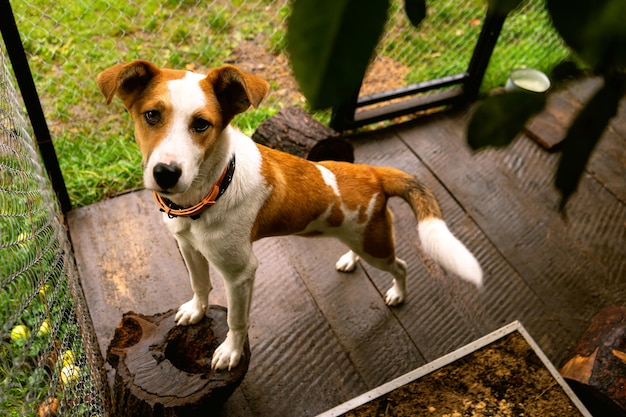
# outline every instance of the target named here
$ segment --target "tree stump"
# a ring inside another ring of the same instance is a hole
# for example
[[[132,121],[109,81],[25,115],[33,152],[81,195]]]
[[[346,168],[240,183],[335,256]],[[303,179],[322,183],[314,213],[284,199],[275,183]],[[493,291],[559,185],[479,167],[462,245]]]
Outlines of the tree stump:
[[[593,415],[600,415],[623,416],[626,409],[626,307],[620,306],[612,306],[601,310],[594,318],[565,363],[560,370],[561,375],[565,378]]]
[[[282,110],[258,126],[252,137],[254,141],[263,145],[314,161],[330,160],[354,162],[354,150],[352,145],[337,132],[314,119],[306,111],[299,107],[293,106]]]
[[[187,326],[175,326],[175,310],[152,316],[146,316],[132,312],[125,313],[107,350],[107,360],[116,371],[113,392],[113,405],[112,416],[160,417],[209,416],[218,414],[223,405],[243,379],[248,368],[250,357],[249,343],[246,339],[244,354],[239,365],[231,371],[216,372],[211,369],[211,357],[218,345],[224,341],[228,330],[225,307],[211,306],[207,314],[199,323]]]

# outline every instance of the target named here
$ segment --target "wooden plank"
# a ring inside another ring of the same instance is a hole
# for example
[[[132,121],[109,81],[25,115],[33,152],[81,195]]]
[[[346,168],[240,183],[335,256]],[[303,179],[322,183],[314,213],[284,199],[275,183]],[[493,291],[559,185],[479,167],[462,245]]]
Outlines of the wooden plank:
[[[599,181],[618,199],[624,204],[626,204],[626,137],[622,137],[610,128],[604,133],[602,138],[594,150],[586,168],[587,171]]]
[[[567,84],[566,88],[571,97],[576,101],[581,104],[585,104],[593,95],[603,84],[603,79],[597,75],[592,77],[587,77],[582,79],[576,80]]]
[[[626,99],[622,99],[616,116],[610,122],[599,143],[594,150],[591,158],[586,169],[625,204],[626,202],[626,167]],[[600,77],[592,77],[567,84],[567,95],[582,107],[604,83]],[[567,121],[566,126],[571,125],[571,121]]]
[[[542,112],[530,120],[525,129],[529,136],[545,149],[550,150],[555,150],[565,137],[567,130],[579,111],[601,85],[603,81],[597,77],[591,77],[573,81],[567,83],[558,90],[552,92],[548,95],[546,106]]]
[[[545,149],[550,150],[556,148],[563,140],[567,132],[567,128],[581,107],[580,103],[573,100],[566,89],[551,93],[548,97],[546,106],[543,111],[529,121],[525,129],[532,138]]]
[[[252,352],[250,368],[242,384],[225,406],[224,415],[302,416],[313,415],[363,392],[368,389],[300,279],[298,271],[290,264],[290,258],[273,239],[255,243],[255,251],[260,261],[251,316],[249,335]],[[162,225],[159,212],[155,209],[149,193],[144,191],[127,195],[73,211],[68,217],[79,273],[101,349],[105,351],[124,312],[131,310],[146,314],[152,314],[174,308],[192,296],[186,270],[173,239]],[[211,297],[211,303],[225,305],[222,280],[213,270],[212,279],[214,287]]]
[[[611,122],[611,126],[614,131],[624,140],[626,140],[626,99],[622,99],[621,103],[616,116]]]
[[[576,115],[584,106],[602,84],[602,79],[598,77],[592,77],[567,83],[562,89],[549,95],[546,108],[529,122],[525,130],[527,134],[544,148],[550,150],[555,150],[564,138]],[[623,202],[626,202],[626,182],[622,179],[626,177],[626,124],[626,100],[623,100],[616,116],[610,123],[599,143],[595,148],[588,166],[589,171]]]
[[[260,263],[255,284],[249,334],[252,352],[252,358],[249,371],[240,389],[257,416],[312,416],[366,390],[367,386],[352,363],[351,353],[343,351],[342,342],[334,333],[301,280],[301,272],[289,253],[283,250],[284,244],[279,238],[261,240],[255,244],[255,252]]]
[[[403,139],[428,166],[469,213],[502,254],[541,299],[552,308],[561,323],[574,334],[580,334],[584,323],[591,319],[609,294],[606,267],[583,251],[564,231],[564,224],[558,213],[528,198],[526,192],[520,190],[516,180],[498,168],[494,160],[502,157],[505,152],[492,150],[471,154],[465,143],[465,121],[456,114],[440,116],[420,130],[402,128],[397,132]],[[530,171],[536,168],[526,167]]]
[[[520,320],[535,335],[542,334],[538,339],[552,358],[558,357],[564,344],[574,345],[574,336],[558,323],[557,313],[553,306],[544,303],[502,255],[471,217],[440,182],[416,156],[406,150],[406,146],[395,135],[378,132],[366,136],[356,148],[357,160],[380,165],[397,167],[413,174],[431,188],[441,204],[445,219],[453,233],[462,240],[480,261],[485,273],[485,290],[479,293],[471,286],[452,276],[444,276],[439,268],[433,268],[432,263],[420,251],[415,219],[407,205],[399,199],[390,201],[395,214],[398,248],[398,255],[409,263],[410,278],[408,282],[409,294],[406,304],[394,310],[428,360],[433,360],[511,321]],[[389,284],[389,278],[368,267],[368,272],[383,292]],[[551,335],[544,337],[546,322],[556,324]],[[411,125],[414,132],[427,127],[420,122]],[[426,263],[426,270],[418,263]]]
[[[593,172],[582,177],[578,190],[567,204],[567,217],[563,219],[556,212],[560,196],[553,187],[554,175],[560,155],[546,153],[527,138],[522,137],[510,146],[506,151],[494,153],[492,164],[513,180],[517,188],[523,192],[527,198],[543,206],[548,216],[553,217],[556,224],[561,224],[563,233],[584,252],[601,263],[606,270],[605,279],[612,289],[626,286],[620,282],[626,270],[626,209],[623,202],[619,201],[606,184],[597,180],[598,174]],[[589,169],[595,166],[609,166],[607,153],[596,150],[596,154],[592,157],[595,161]],[[612,290],[607,301],[612,299],[618,302],[624,298],[619,297],[615,299]],[[617,183],[624,182],[625,176],[610,179]],[[603,141],[607,144],[616,138],[605,137]]]
[[[115,330],[125,312],[132,310],[143,314],[150,315],[176,308],[182,303],[190,299],[192,294],[188,281],[186,269],[174,241],[162,224],[160,214],[149,201],[150,195],[146,191],[130,194],[71,211],[68,215],[69,228],[82,285],[103,356],[106,357],[106,350]]]
[[[327,238],[311,239],[290,237],[281,239],[282,247],[290,257],[290,263],[297,267],[298,272],[331,327],[362,377],[370,389],[395,378],[426,363],[419,351],[406,332],[386,305],[381,295],[360,268],[349,274],[337,272],[334,267],[336,260],[348,250],[339,241]]]

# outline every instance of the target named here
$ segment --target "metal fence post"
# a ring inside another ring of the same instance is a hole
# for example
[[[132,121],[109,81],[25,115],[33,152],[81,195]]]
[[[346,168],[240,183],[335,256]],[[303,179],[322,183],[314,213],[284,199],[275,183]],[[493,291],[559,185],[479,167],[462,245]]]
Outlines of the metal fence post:
[[[479,90],[496,44],[507,16],[506,14],[498,14],[488,10],[481,32],[468,67],[468,77],[465,81],[464,86],[465,97],[467,101],[474,101],[478,96]]]
[[[0,30],[17,80],[43,161],[60,204],[62,212],[68,212],[71,208],[71,203],[63,177],[45,117],[19,33],[9,0],[0,0]]]

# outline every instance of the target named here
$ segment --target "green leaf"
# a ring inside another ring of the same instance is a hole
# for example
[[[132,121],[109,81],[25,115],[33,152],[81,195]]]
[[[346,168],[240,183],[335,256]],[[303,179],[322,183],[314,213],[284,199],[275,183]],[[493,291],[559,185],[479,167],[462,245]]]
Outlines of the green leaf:
[[[387,16],[388,0],[371,0],[365,3],[360,0],[295,0],[288,23],[287,47],[295,76],[312,109],[320,109],[339,105],[352,97],[359,88],[375,47],[382,33]]]
[[[608,68],[617,68],[626,66],[626,25],[623,21],[626,17],[626,0],[548,0],[547,5],[554,26],[567,44],[589,65],[596,70],[603,71]]]
[[[405,0],[405,11],[409,20],[414,27],[418,27],[426,16],[426,5],[425,0]]]
[[[489,12],[499,15],[507,15],[517,7],[518,7],[522,0],[488,0],[489,8]]]
[[[490,97],[481,102],[473,114],[468,126],[467,136],[469,145],[474,149],[480,149],[486,147],[504,147],[511,143],[523,128],[526,122],[543,108],[545,104],[545,95],[521,91],[516,91]]]
[[[562,211],[571,195],[576,191],[586,165],[596,145],[599,141],[611,118],[615,116],[621,99],[626,92],[626,75],[612,77],[606,77],[604,85],[596,93],[579,113],[569,129],[563,142],[563,148],[559,165],[557,171],[555,182],[556,187],[561,191],[562,197],[560,206]]]

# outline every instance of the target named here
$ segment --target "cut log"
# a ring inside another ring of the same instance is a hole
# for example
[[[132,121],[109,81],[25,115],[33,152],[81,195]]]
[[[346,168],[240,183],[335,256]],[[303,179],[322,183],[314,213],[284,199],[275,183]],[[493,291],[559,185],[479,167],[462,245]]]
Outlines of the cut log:
[[[620,306],[612,306],[601,310],[594,318],[565,363],[560,369],[560,373],[568,382],[586,404],[593,415],[610,415],[614,416],[623,415],[626,408],[626,307]],[[600,409],[595,413],[593,407],[605,407]],[[613,408],[618,404],[621,410]],[[610,414],[596,414],[601,411]]]
[[[186,326],[175,326],[175,310],[151,316],[146,316],[132,312],[125,313],[107,350],[107,360],[116,371],[113,392],[112,416],[160,417],[209,416],[218,414],[223,405],[243,379],[248,368],[250,357],[249,343],[246,339],[244,354],[239,365],[231,371],[216,372],[211,369],[211,357],[217,346],[224,341],[228,330],[225,307],[211,306],[206,316],[197,324]]]
[[[257,128],[252,137],[254,141],[263,145],[314,161],[331,160],[354,162],[354,147],[336,131],[324,125],[312,117],[300,107],[295,106],[283,109],[260,125]]]

